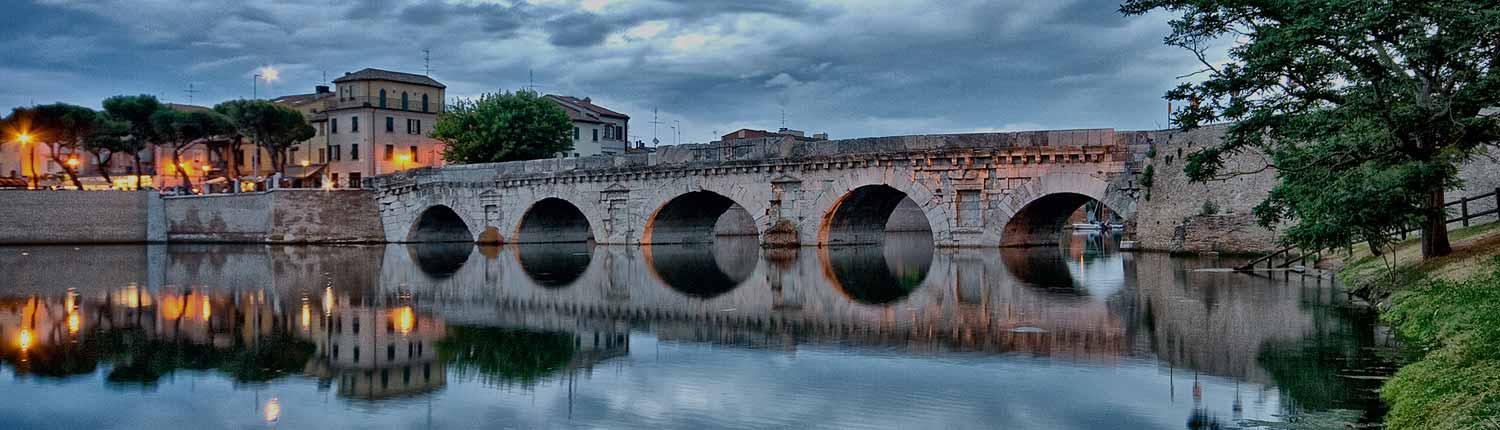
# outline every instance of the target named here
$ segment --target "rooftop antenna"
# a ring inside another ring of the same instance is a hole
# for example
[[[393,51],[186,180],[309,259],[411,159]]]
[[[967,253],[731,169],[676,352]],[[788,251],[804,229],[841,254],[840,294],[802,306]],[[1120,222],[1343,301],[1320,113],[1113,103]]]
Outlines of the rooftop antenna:
[[[429,76],[431,75],[430,58],[430,49],[423,49],[424,57],[424,75]]]
[[[653,138],[652,142],[654,147],[659,145],[659,141],[658,137],[657,126],[662,123],[658,118],[658,109],[653,107],[653,120],[650,122],[653,126]]]
[[[780,106],[780,116],[781,128],[786,130],[786,112],[785,105]]]
[[[327,86],[329,82],[328,82],[326,70],[322,70],[322,81],[323,85]]]
[[[190,105],[194,102],[194,98],[195,94],[202,91],[195,89],[195,84],[190,82],[187,89],[183,90],[187,95],[188,100]]]

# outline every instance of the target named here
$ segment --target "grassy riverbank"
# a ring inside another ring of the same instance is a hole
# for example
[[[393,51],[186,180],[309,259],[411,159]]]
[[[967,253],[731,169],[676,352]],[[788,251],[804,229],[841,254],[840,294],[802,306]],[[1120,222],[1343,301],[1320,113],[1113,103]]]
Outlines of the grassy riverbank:
[[[1412,240],[1398,245],[1395,251],[1379,258],[1369,254],[1368,249],[1358,249],[1339,273],[1346,285],[1381,305],[1382,319],[1393,327],[1406,344],[1412,360],[1382,386],[1381,395],[1391,408],[1386,418],[1387,428],[1395,430],[1436,429],[1500,429],[1500,222],[1453,231],[1455,251],[1451,256],[1421,262],[1419,242]]]

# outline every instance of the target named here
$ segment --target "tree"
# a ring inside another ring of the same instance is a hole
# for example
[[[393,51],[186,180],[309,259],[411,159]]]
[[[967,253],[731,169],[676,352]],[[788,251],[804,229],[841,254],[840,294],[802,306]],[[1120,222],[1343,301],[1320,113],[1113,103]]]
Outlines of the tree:
[[[7,128],[19,130],[31,136],[34,141],[47,146],[50,159],[61,168],[75,187],[81,190],[83,186],[78,176],[78,163],[72,154],[78,153],[83,142],[93,136],[100,125],[98,113],[89,108],[62,103],[15,108],[10,116],[6,118]]]
[[[191,190],[192,182],[181,161],[181,156],[183,152],[206,139],[234,134],[234,126],[227,118],[215,112],[184,112],[172,110],[160,110],[151,116],[154,132],[161,138],[162,142],[170,146],[172,165],[182,181]]]
[[[108,183],[113,183],[108,166],[115,154],[121,152],[129,152],[134,146],[130,139],[129,133],[130,123],[114,118],[106,113],[97,113],[95,119],[95,129],[93,133],[83,139],[82,144],[83,149],[93,155],[99,172]]]
[[[151,120],[152,115],[166,109],[154,96],[148,95],[127,96],[121,95],[105,99],[102,104],[105,112],[111,117],[128,123],[128,138],[122,142],[121,152],[127,152],[132,156],[135,185],[138,189],[140,185],[140,177],[143,171],[141,163],[141,152],[145,151],[153,144],[159,141]]]
[[[560,107],[542,98],[534,91],[521,90],[513,93],[485,94],[475,99],[460,99],[439,115],[430,136],[445,143],[444,158],[451,163],[478,163],[526,160],[552,157],[556,153],[570,151],[572,147],[571,135],[573,127],[567,115]]]
[[[1220,179],[1243,173],[1226,168],[1227,158],[1250,150],[1264,153],[1279,180],[1268,197],[1254,209],[1260,225],[1288,224],[1283,241],[1306,248],[1346,247],[1364,240],[1375,249],[1391,245],[1391,235],[1415,225],[1422,226],[1422,255],[1429,258],[1450,253],[1443,192],[1459,187],[1458,166],[1500,138],[1500,121],[1487,110],[1500,104],[1500,3],[1488,0],[1126,0],[1120,10],[1130,16],[1160,10],[1178,14],[1164,43],[1190,50],[1203,66],[1200,82],[1183,84],[1167,92],[1166,99],[1190,102],[1172,118],[1184,128],[1232,120],[1223,142],[1192,153],[1184,171],[1195,181]],[[1229,44],[1226,61],[1214,58],[1215,45]]]
[[[258,147],[270,154],[273,170],[284,175],[288,150],[297,143],[312,138],[317,131],[308,124],[302,113],[297,110],[266,101],[237,100],[218,104],[214,109],[229,119],[237,133],[249,138]]]

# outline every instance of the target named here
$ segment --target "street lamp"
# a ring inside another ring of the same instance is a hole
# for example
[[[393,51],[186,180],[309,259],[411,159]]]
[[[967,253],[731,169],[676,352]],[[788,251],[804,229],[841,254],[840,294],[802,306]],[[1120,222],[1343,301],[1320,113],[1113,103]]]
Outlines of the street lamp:
[[[18,141],[21,143],[23,148],[31,147],[28,152],[29,163],[31,167],[30,184],[30,189],[37,189],[39,186],[39,180],[36,167],[35,156],[35,146],[31,145],[33,138],[29,133],[21,133],[18,137]]]

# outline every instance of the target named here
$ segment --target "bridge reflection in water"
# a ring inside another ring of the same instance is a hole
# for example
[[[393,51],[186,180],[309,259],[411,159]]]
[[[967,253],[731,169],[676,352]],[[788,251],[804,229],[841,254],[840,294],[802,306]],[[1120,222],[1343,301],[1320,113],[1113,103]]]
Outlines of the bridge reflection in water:
[[[762,251],[753,238],[722,237],[712,243],[635,247],[564,243],[489,247],[463,243],[330,247],[196,246],[65,248],[0,249],[0,284],[0,360],[20,385],[33,378],[73,381],[76,375],[102,374],[108,388],[172,386],[176,378],[200,379],[205,371],[241,386],[280,390],[277,410],[286,420],[317,403],[293,402],[286,381],[306,379],[348,401],[428,401],[428,408],[474,408],[449,396],[434,397],[454,386],[517,387],[531,393],[566,389],[570,415],[576,390],[623,394],[648,383],[595,372],[601,365],[683,382],[655,389],[774,390],[815,378],[821,385],[795,395],[801,402],[830,402],[815,393],[842,388],[868,404],[850,425],[888,422],[880,410],[927,396],[963,404],[971,397],[1004,397],[998,387],[1020,393],[1059,390],[1077,398],[1072,406],[1031,406],[1055,415],[1046,427],[1090,428],[1130,414],[1130,425],[1204,428],[1241,419],[1269,419],[1290,412],[1347,409],[1379,414],[1371,380],[1343,378],[1380,365],[1370,348],[1381,343],[1369,314],[1345,305],[1344,296],[1325,282],[1289,282],[1191,269],[1218,265],[1216,261],[1114,253],[1109,236],[1075,235],[1061,247],[994,250],[934,249],[926,236],[891,233],[883,244]],[[855,376],[836,363],[890,370],[890,354],[917,360],[895,373],[831,380],[829,375]],[[679,427],[726,407],[677,403],[667,419]],[[907,411],[936,423],[956,415],[989,416],[979,410],[951,405]],[[69,259],[112,262],[89,270],[59,271],[35,262]],[[816,420],[815,409],[792,409],[769,424]],[[588,413],[640,418],[616,423],[623,427],[644,426],[650,419],[607,408]],[[904,380],[903,371],[945,382],[948,391],[929,392],[926,383]],[[862,377],[893,391],[879,395],[848,385]],[[780,368],[781,360],[808,361],[810,368]],[[962,375],[948,376],[944,363],[961,363]],[[0,399],[15,400],[22,387],[10,385]],[[1064,419],[1083,407],[1094,418]],[[700,385],[693,374],[723,382]]]

